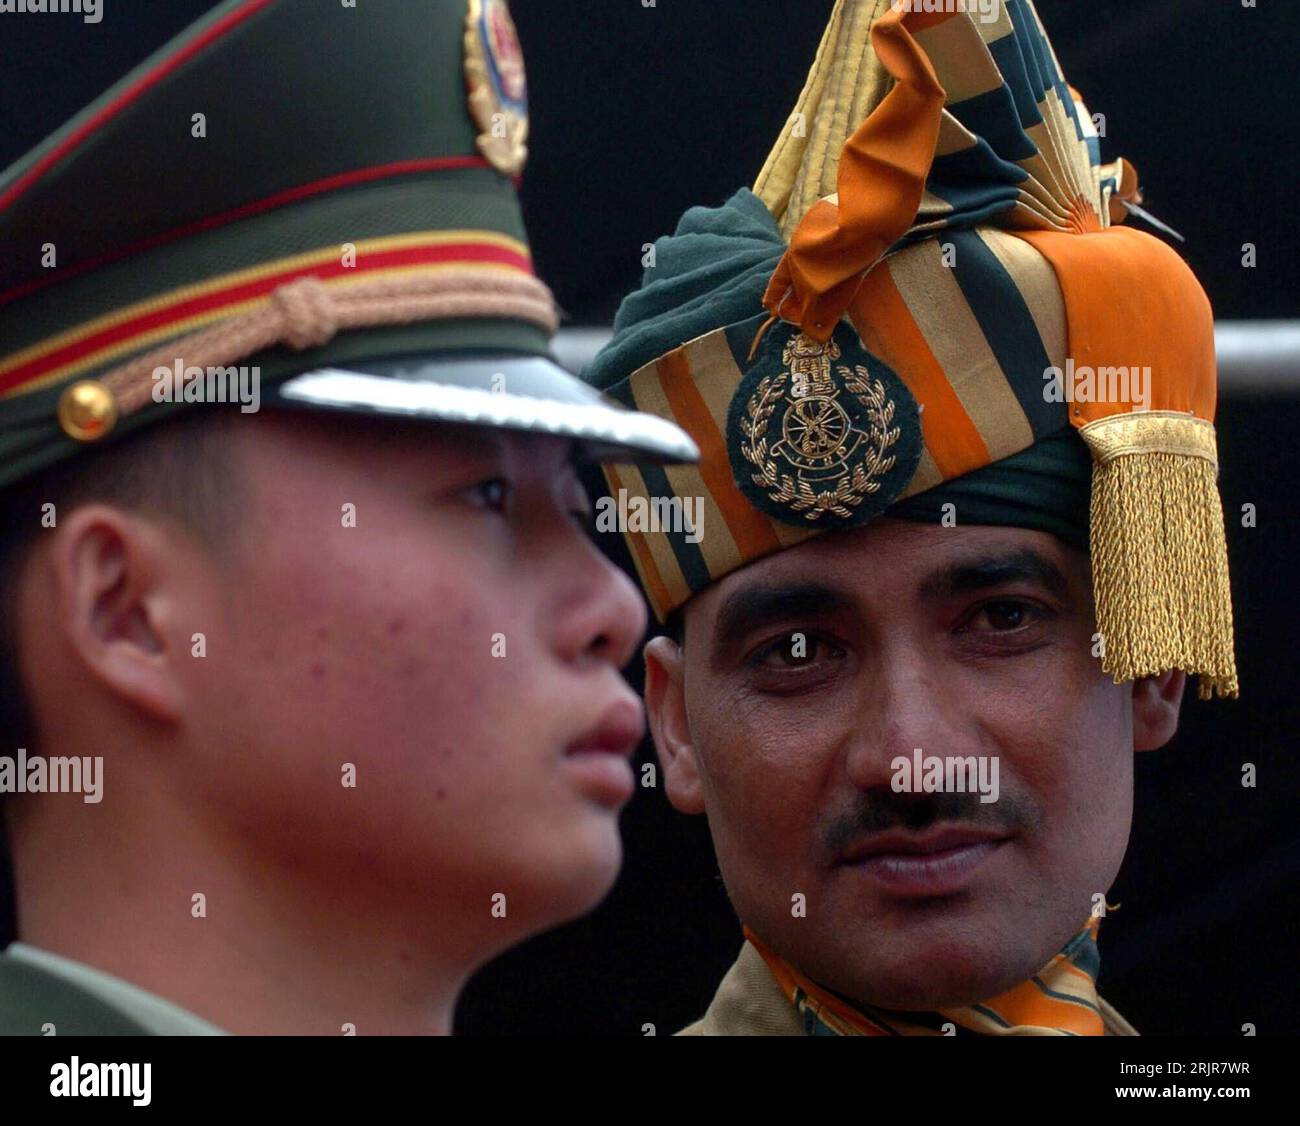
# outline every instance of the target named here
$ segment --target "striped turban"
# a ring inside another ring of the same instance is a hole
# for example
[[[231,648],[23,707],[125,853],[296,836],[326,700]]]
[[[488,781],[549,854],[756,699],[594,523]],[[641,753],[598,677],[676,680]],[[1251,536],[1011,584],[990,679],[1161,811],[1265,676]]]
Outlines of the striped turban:
[[[961,522],[1044,529],[1090,552],[1104,670],[1120,682],[1177,668],[1199,676],[1201,696],[1237,694],[1231,610],[1214,426],[1217,383],[1211,303],[1183,259],[1162,240],[1123,224],[1141,198],[1132,164],[1102,162],[1097,128],[1077,92],[1069,86],[1031,0],[984,5],[838,0],[800,99],[755,183],[717,208],[690,209],[673,236],[659,241],[642,286],[619,308],[614,337],[585,377],[623,403],[679,423],[703,451],[698,466],[615,465],[606,470],[611,488],[639,498],[695,498],[703,504],[705,536],[661,528],[627,533],[644,590],[660,619],[733,570],[813,536],[886,516],[935,521],[949,504]]]

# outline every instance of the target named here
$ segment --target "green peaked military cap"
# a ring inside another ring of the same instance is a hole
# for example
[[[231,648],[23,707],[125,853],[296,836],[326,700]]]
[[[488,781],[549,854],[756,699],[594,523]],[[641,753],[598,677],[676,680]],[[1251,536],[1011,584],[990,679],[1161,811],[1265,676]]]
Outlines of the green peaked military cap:
[[[570,436],[597,460],[627,454],[662,461],[692,460],[695,444],[671,422],[626,409],[575,379],[551,360],[548,342],[558,322],[551,292],[535,277],[515,190],[527,156],[527,91],[522,55],[505,0],[228,0],[175,39],[0,177],[0,489],[67,458],[234,388],[239,367],[257,373],[260,405],[425,418]]]

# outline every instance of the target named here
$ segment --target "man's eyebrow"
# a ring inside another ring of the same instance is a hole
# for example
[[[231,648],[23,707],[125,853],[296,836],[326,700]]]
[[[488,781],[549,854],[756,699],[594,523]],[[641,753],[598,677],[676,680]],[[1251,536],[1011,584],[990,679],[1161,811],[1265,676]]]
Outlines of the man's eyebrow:
[[[731,645],[753,629],[782,618],[822,615],[850,610],[853,602],[843,592],[823,584],[814,582],[793,582],[747,586],[736,590],[725,599],[718,613],[715,631],[715,647],[721,648]]]
[[[1047,557],[1032,549],[1025,548],[1006,553],[994,554],[953,563],[926,579],[919,588],[920,598],[929,601],[938,601],[1016,582],[1036,583],[1063,599],[1069,595],[1069,583],[1061,570]]]

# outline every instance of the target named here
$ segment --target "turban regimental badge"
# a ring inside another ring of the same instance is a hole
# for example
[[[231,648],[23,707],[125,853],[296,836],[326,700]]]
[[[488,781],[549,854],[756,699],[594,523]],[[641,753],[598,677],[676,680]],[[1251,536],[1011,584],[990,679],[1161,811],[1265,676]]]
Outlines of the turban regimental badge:
[[[862,523],[895,499],[912,476],[919,458],[919,417],[911,394],[892,371],[843,332],[823,343],[797,331],[776,334],[784,339],[764,343],[763,355],[742,382],[733,403],[731,428],[745,471],[736,473],[738,482],[757,506],[786,522],[830,526]],[[739,470],[733,451],[733,471]]]

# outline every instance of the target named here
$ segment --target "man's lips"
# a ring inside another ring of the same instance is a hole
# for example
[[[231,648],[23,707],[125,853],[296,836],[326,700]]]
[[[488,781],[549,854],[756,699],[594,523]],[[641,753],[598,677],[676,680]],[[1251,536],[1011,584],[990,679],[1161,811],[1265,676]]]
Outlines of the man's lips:
[[[645,728],[644,715],[640,703],[630,696],[611,704],[594,725],[567,746],[564,757],[566,764],[577,776],[582,788],[600,803],[616,809],[633,795],[635,779],[628,761],[640,744]]]
[[[905,897],[929,897],[950,894],[962,890],[978,870],[1011,836],[1004,830],[982,830],[964,827],[946,827],[919,834],[897,831],[879,833],[846,850],[837,863],[861,871],[895,895]]]
[[[608,754],[628,758],[634,753],[644,735],[645,727],[644,714],[639,702],[629,697],[620,699],[608,707],[597,722],[583,734],[569,744],[565,753],[569,755],[587,753]]]

